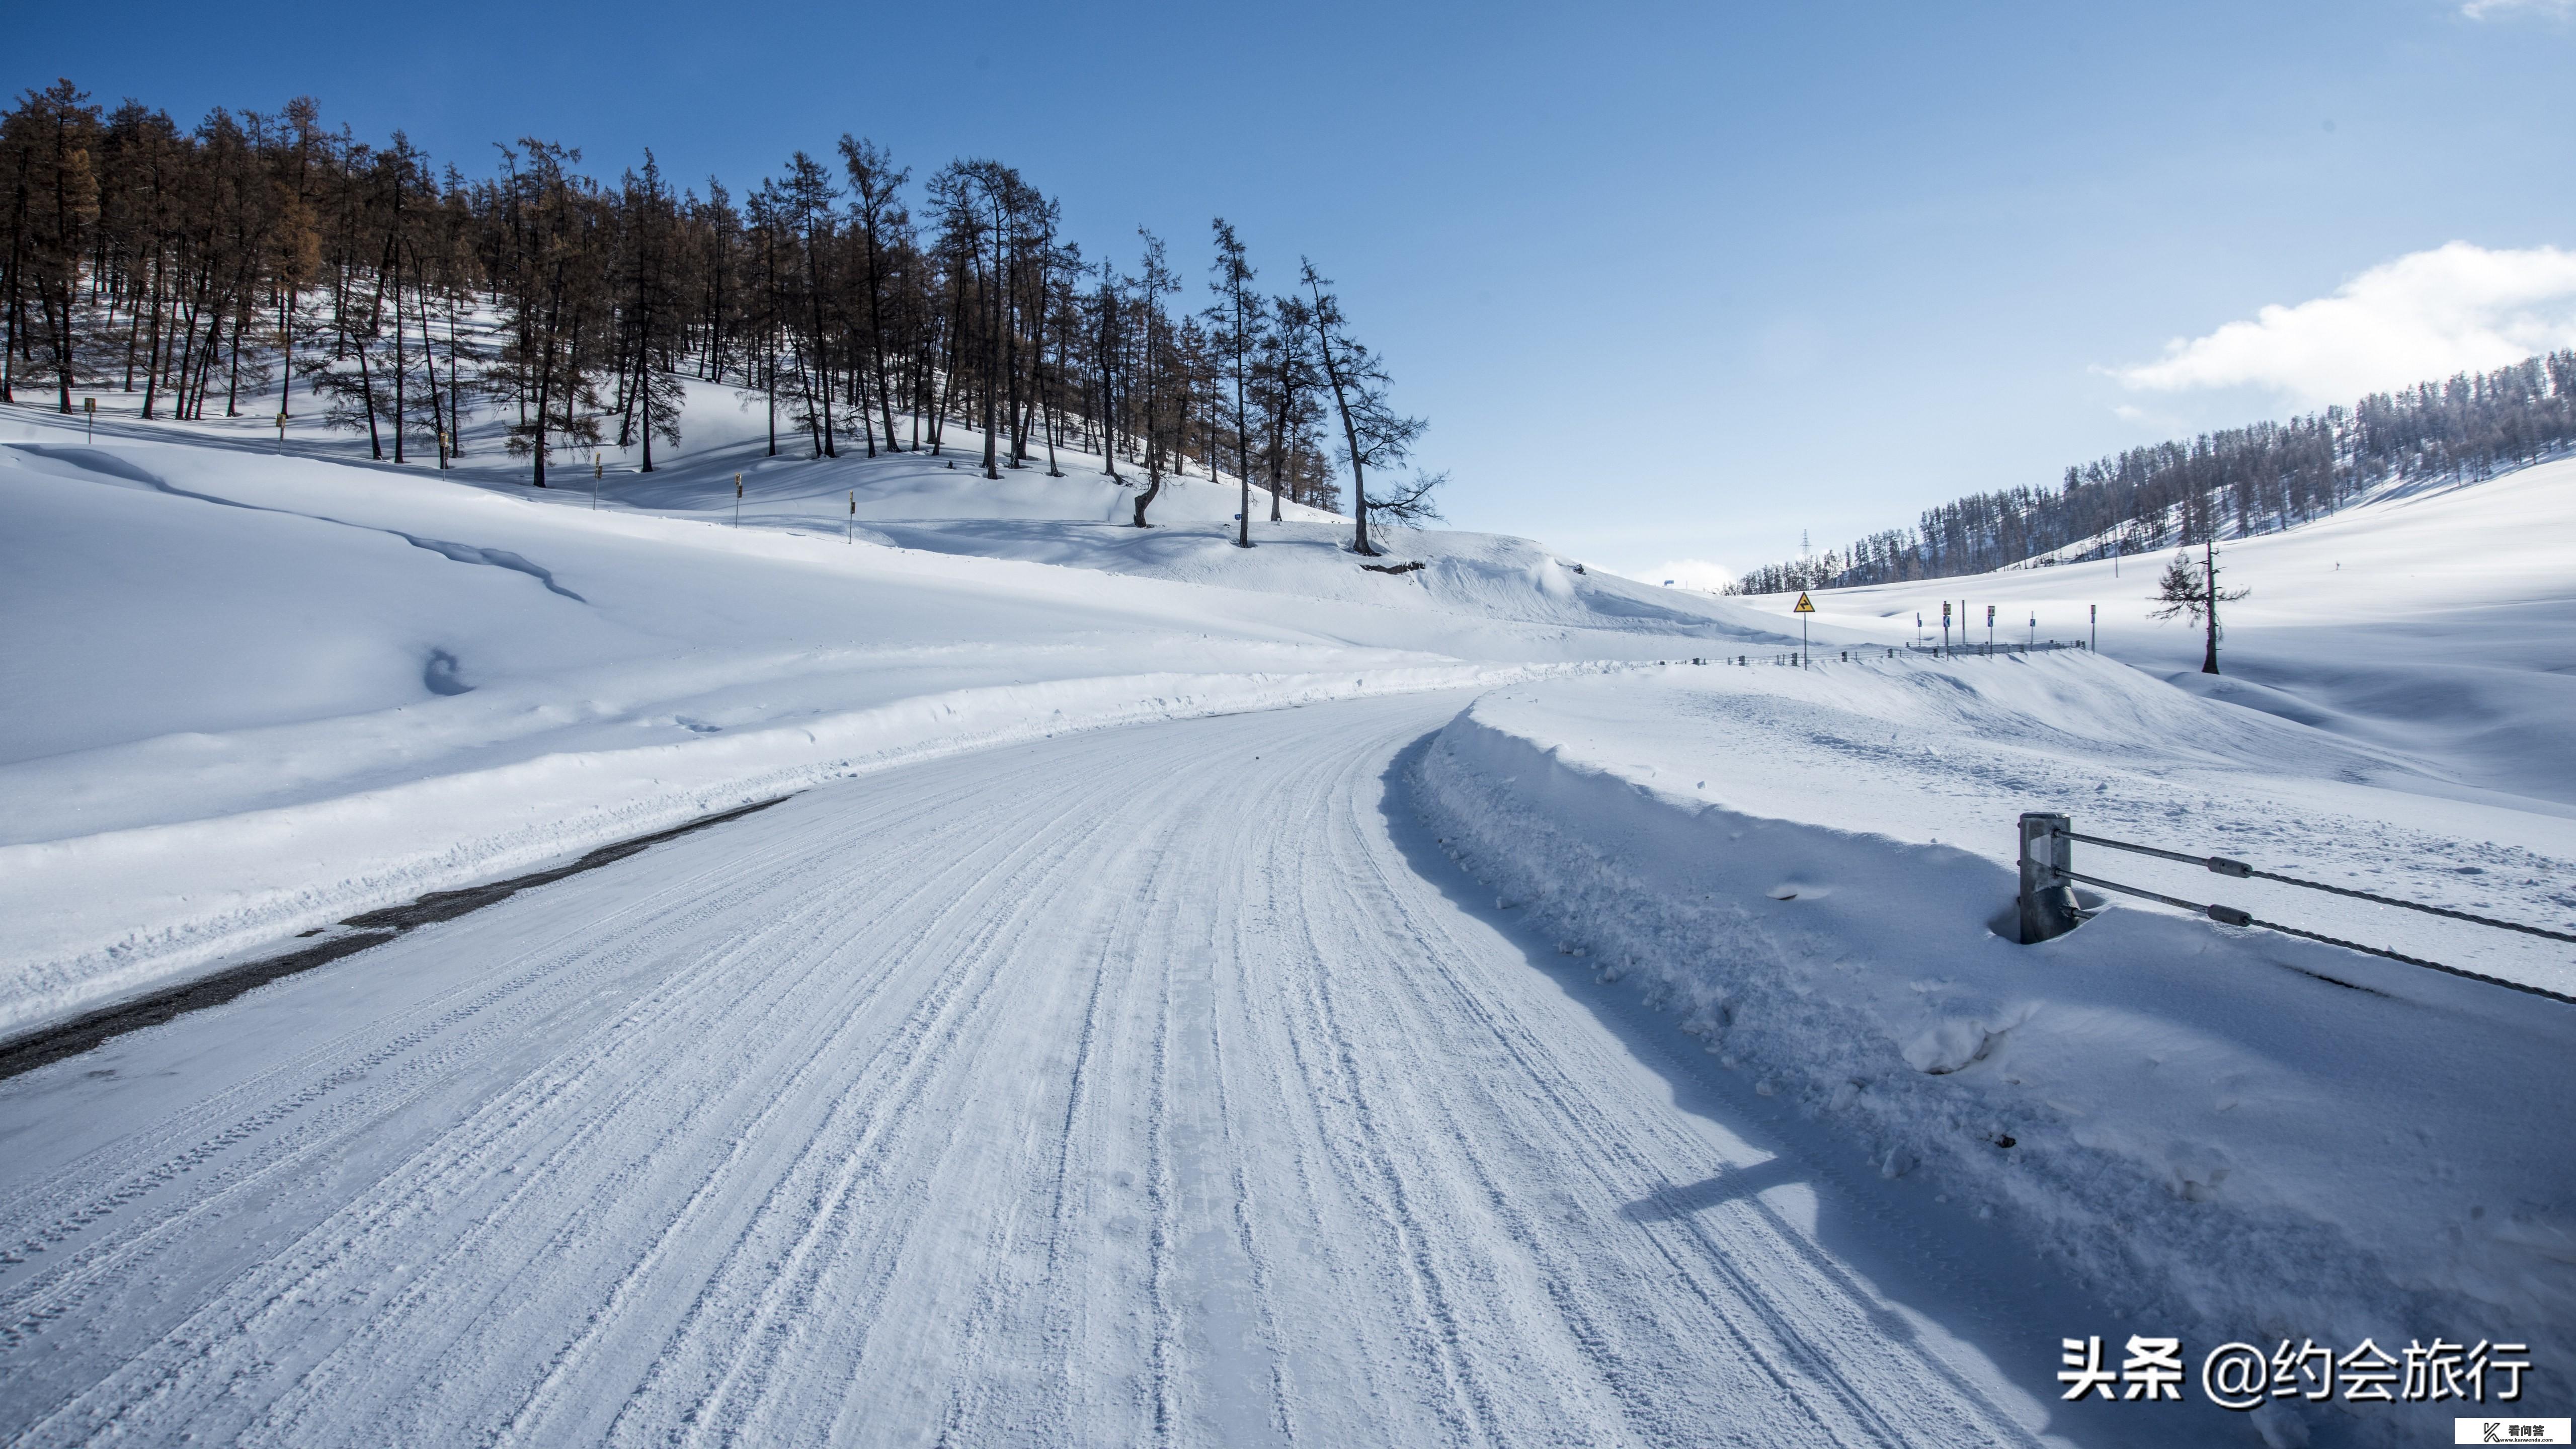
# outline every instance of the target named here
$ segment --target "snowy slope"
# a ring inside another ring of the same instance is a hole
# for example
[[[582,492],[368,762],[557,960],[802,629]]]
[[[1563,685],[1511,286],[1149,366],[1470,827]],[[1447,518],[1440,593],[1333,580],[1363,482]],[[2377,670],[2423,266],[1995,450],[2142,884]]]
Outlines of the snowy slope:
[[[1546,929],[1707,1041],[1710,1053],[1886,1171],[2010,1226],[2117,1305],[2097,1331],[2178,1333],[2188,1341],[2532,1341],[2536,1364],[2576,1360],[2576,1184],[2562,1146],[2576,1094],[2576,1007],[2120,897],[2074,934],[2036,948],[2012,943],[2016,814],[2060,810],[2085,831],[2563,931],[2576,925],[2576,460],[2473,483],[2401,490],[2294,531],[2225,545],[2226,582],[2254,593],[2228,610],[2221,677],[2201,675],[2199,635],[2147,616],[2164,555],[1815,594],[1818,669],[1719,669],[1509,687],[1462,713],[1423,760],[1422,793],[1459,858]],[[2079,871],[2573,994],[2576,962],[2563,945],[2078,845]],[[2411,1443],[2442,1436],[2459,1405],[2278,1407],[2264,1442]],[[1854,646],[1937,640],[1945,595],[1983,643],[1985,605],[1998,604],[1997,641],[2086,639],[2099,604],[2101,652],[1937,659]],[[2542,1370],[2537,1404],[2566,1402],[2564,1368]],[[1752,600],[1788,626],[1791,596]]]
[[[1220,538],[1235,490],[1174,479],[1149,531],[1104,524],[1130,494],[1105,478],[1014,472],[998,483],[926,456],[767,459],[762,439],[715,437],[652,474],[607,474],[595,507],[585,469],[540,492],[498,461],[452,470],[367,464],[346,438],[296,438],[283,457],[246,422],[178,425],[110,418],[93,445],[83,424],[13,409],[0,422],[0,597],[25,641],[0,660],[0,1033],[58,1017],[374,906],[469,882],[898,757],[1124,721],[1511,677],[1516,670],[1707,651],[1745,612],[1575,572],[1521,539],[1404,532],[1396,546],[1430,567],[1401,577],[1363,571],[1329,521],[1261,526],[1267,542],[1247,553]],[[740,424],[729,390],[699,388],[700,412]],[[863,489],[864,527],[847,528],[848,496]],[[735,472],[746,476],[742,525],[733,523]]]
[[[2254,592],[2223,609],[2222,678],[2200,676],[2201,641],[2186,621],[2154,622],[2147,599],[2169,554],[1818,593],[1820,639],[1913,640],[1918,611],[1937,642],[1941,600],[1962,601],[1975,624],[1965,637],[1985,641],[1985,605],[1999,605],[1998,639],[2050,639],[2086,638],[2089,606],[2099,606],[2103,652],[2223,701],[2282,715],[2428,763],[2434,775],[2458,785],[2576,805],[2576,551],[2576,459],[2561,459],[2481,481],[2402,489],[2286,532],[2229,542],[2221,548],[2222,582]],[[1784,621],[1792,598],[1749,600]]]
[[[720,523],[749,530],[831,535],[969,557],[1003,558],[1315,598],[1585,628],[1630,628],[1778,642],[1758,612],[1739,603],[1602,574],[1532,541],[1511,537],[1372,525],[1385,564],[1423,560],[1427,572],[1392,577],[1368,572],[1346,551],[1350,520],[1283,500],[1283,523],[1271,524],[1266,492],[1253,488],[1254,550],[1232,547],[1241,489],[1232,477],[1167,474],[1144,531],[1132,527],[1132,506],[1145,481],[1136,465],[1123,461],[1114,480],[1099,455],[1061,448],[1054,477],[1041,447],[1028,465],[983,478],[980,433],[950,425],[940,450],[868,453],[865,443],[841,436],[835,457],[816,457],[806,434],[783,429],[771,455],[768,421],[758,399],[717,384],[684,378],[684,443],[656,445],[654,473],[640,473],[641,448],[583,448],[558,455],[549,491],[531,489],[527,462],[506,458],[497,419],[482,417],[468,431],[470,454],[438,479],[536,502]],[[275,456],[278,437],[266,418],[144,423],[133,418],[134,398],[105,394],[99,438],[196,444]],[[368,461],[366,439],[299,417],[290,424],[286,455],[383,471],[392,465]],[[417,455],[403,473],[433,472]],[[910,438],[909,417],[897,414],[898,431]]]
[[[1885,1172],[1993,1219],[2097,1286],[2125,1322],[2064,1322],[2064,1334],[2178,1333],[2203,1352],[2226,1340],[2533,1341],[2536,1363],[2576,1359],[2576,1170],[2562,1147],[2576,1100],[2576,1007],[2272,933],[2228,931],[2173,909],[2119,899],[2073,934],[2034,948],[2015,944],[2014,817],[2031,808],[2068,812],[2079,830],[2576,931],[2576,824],[2563,816],[2361,784],[2378,762],[2330,735],[2172,690],[2118,664],[2071,653],[2033,657],[1665,671],[1510,687],[1486,696],[1449,725],[1420,762],[1421,796],[1455,857],[1623,992],[1636,988],[1720,1058]],[[2078,870],[2576,994],[2576,963],[2560,945],[2079,846]],[[2445,1430],[2448,1405],[2308,1412],[2372,1443]],[[2536,1401],[2565,1402],[2565,1369],[2550,1368]]]

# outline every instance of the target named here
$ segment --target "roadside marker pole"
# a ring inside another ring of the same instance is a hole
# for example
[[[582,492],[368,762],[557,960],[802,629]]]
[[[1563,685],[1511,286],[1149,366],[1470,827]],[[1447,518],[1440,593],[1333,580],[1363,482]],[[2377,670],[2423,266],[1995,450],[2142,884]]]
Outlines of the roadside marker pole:
[[[1803,589],[1793,610],[1800,618],[1802,629],[1802,645],[1800,656],[1802,669],[1809,667],[1808,617],[1816,611],[1807,593]]]
[[[600,485],[604,475],[604,463],[601,455],[595,452],[594,461],[593,510],[597,511]]]
[[[2090,645],[2091,651],[2098,653],[2098,604],[2088,606],[2089,613]]]
[[[742,475],[738,472],[734,477],[736,488],[736,505],[734,525],[738,530],[740,519],[740,511],[743,492]]]
[[[288,414],[281,410],[276,416],[276,424],[278,431],[278,453],[283,456],[285,451],[286,433]]]
[[[845,521],[845,544],[854,543],[855,493],[853,489],[849,496],[848,517]]]
[[[83,402],[86,429],[85,442],[94,442],[94,431],[96,404],[94,397],[84,397]]]
[[[1989,655],[1993,647],[1997,605],[1989,604],[1986,613],[1986,620],[1989,630]]]

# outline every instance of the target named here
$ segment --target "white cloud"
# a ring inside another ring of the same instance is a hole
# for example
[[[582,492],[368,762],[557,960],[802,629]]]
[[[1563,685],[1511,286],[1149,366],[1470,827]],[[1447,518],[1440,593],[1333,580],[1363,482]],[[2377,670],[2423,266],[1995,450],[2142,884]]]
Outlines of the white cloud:
[[[1670,583],[1676,587],[1714,592],[1735,581],[1736,573],[1720,563],[1699,559],[1683,559],[1664,563],[1652,569],[1639,572],[1636,577],[1651,583]]]
[[[2231,322],[2202,337],[2172,341],[2159,361],[2111,371],[2129,388],[2157,391],[2239,386],[2269,388],[2307,405],[2348,402],[2366,393],[2508,364],[2538,352],[2576,345],[2576,253],[2550,247],[2495,251],[2457,241],[2368,269],[2328,296],[2289,306],[2264,306],[2253,320]]]
[[[2576,16],[2576,0],[2465,0],[2461,7],[2461,13],[2471,19],[2483,19],[2516,11],[2534,11],[2562,17]]]

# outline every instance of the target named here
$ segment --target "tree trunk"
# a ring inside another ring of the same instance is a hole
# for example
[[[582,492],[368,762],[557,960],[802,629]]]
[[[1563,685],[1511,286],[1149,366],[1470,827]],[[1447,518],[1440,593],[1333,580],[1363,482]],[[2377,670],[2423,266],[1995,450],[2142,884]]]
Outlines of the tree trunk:
[[[2214,562],[2214,543],[2205,537],[2205,558],[2204,575],[2207,598],[2205,654],[2202,672],[2211,675],[2220,675],[2217,649],[2219,632],[2218,609],[2220,592]]]
[[[875,228],[872,222],[867,229],[866,242],[869,271],[869,311],[870,329],[869,354],[878,391],[883,426],[889,451],[899,451],[891,405],[891,382],[887,375],[883,343],[884,328],[881,314],[880,293],[882,289]]]
[[[159,392],[163,335],[162,321],[163,257],[156,247],[152,277],[150,283],[150,314],[145,365],[145,393],[141,413],[143,419],[153,419]]]
[[[809,307],[818,355],[813,360],[814,372],[823,384],[820,390],[822,410],[820,436],[820,455],[827,457],[837,456],[834,443],[827,358],[823,354],[826,345],[820,302],[821,288],[820,265],[810,224],[806,237],[809,279]],[[809,390],[809,406],[812,394]]]
[[[281,418],[290,414],[292,366],[292,310],[295,298],[293,286],[281,282],[279,301],[279,332],[281,393],[278,411]]]
[[[531,453],[533,462],[533,487],[546,488],[547,438],[555,341],[550,324],[540,349],[535,432]]]
[[[229,354],[226,417],[238,417],[238,398],[240,351],[245,317],[251,303],[246,296],[233,314],[233,332]]]
[[[70,350],[70,338],[68,283],[63,289],[64,294],[59,300],[53,290],[40,282],[41,303],[44,309],[47,327],[53,338],[59,397],[59,412],[67,416],[73,412],[71,393],[73,382],[73,362]],[[57,316],[58,299],[61,316]]]
[[[394,461],[399,465],[405,463],[404,439],[407,421],[407,372],[405,342],[407,331],[399,294],[398,269],[395,273],[395,296],[392,310],[395,335],[394,359],[395,363],[394,394],[392,417],[394,440]]]
[[[1271,511],[1270,522],[1282,522],[1281,496],[1283,484],[1282,473],[1286,455],[1285,422],[1288,410],[1293,404],[1292,395],[1286,392],[1283,384],[1281,406],[1273,415],[1269,453]]]
[[[1352,549],[1357,555],[1377,556],[1368,535],[1368,502],[1365,491],[1364,467],[1343,383],[1331,355],[1328,335],[1320,316],[1317,320],[1317,329],[1327,379],[1334,393],[1337,410],[1344,427],[1353,480],[1353,507],[1355,526]]]
[[[457,355],[457,322],[454,292],[448,294],[446,312],[450,374],[447,414],[449,422],[448,457],[461,457],[463,449],[460,374]]]
[[[986,340],[981,409],[985,477],[998,481],[998,439],[996,431],[996,406],[1001,380],[999,375],[1002,359],[1002,329],[1004,324],[1001,234],[1001,221],[997,209],[995,228],[996,244],[993,273],[987,289],[994,295],[990,311],[992,315]]]

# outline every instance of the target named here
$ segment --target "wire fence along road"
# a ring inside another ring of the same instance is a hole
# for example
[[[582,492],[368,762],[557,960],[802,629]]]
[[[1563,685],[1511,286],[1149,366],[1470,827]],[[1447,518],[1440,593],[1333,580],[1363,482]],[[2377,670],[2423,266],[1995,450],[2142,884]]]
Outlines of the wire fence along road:
[[[1899,646],[1904,652],[1942,657],[1980,657],[2071,650],[2082,651],[2090,647],[2084,640],[2066,641],[2046,640],[1963,642],[1954,645],[1914,644]]]
[[[1941,658],[1984,657],[2087,649],[2084,641],[2041,640],[1944,647],[1917,645],[1868,645],[1829,651],[1821,649],[1774,651],[1757,656],[1748,654],[1670,661],[1697,665],[1752,666],[1757,658],[1762,664],[1803,668],[1814,664],[1864,662],[1874,659],[1893,660],[1904,654]]]
[[[2262,918],[2220,903],[2196,902],[2074,871],[2071,846],[2076,843],[2114,849],[2199,867],[2230,878],[2268,881],[2543,939],[2576,944],[2574,934],[2262,870],[2230,857],[2195,855],[2074,832],[2068,816],[2031,811],[2020,816],[2020,933],[2024,944],[2050,939],[2074,928],[2087,916],[2074,899],[2071,886],[2078,883],[2182,908],[2229,926],[2266,929],[2575,1005],[2576,996]]]

